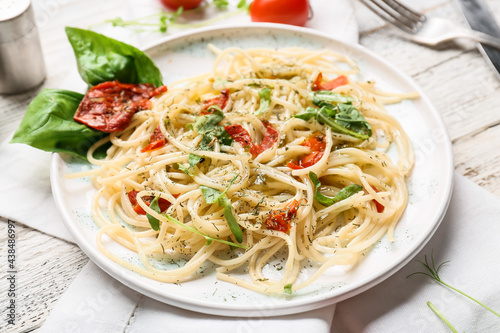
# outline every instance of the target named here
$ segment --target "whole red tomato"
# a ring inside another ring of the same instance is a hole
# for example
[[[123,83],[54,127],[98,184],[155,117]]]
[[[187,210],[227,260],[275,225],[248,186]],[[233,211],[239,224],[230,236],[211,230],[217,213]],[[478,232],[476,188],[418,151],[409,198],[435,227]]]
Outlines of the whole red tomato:
[[[304,26],[307,21],[309,14],[309,7],[308,0],[254,0],[250,7],[250,14],[252,22],[268,22],[288,24],[300,26]]]
[[[165,6],[171,9],[176,10],[180,7],[182,6],[184,10],[189,10],[198,7],[203,0],[160,0]]]

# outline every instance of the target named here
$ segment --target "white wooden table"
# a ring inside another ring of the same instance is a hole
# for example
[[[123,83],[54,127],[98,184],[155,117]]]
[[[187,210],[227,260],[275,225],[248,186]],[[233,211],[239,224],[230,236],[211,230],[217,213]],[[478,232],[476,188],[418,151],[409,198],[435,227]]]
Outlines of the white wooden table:
[[[394,30],[386,25],[356,1],[355,6],[360,32],[360,43],[380,55],[400,69],[412,76],[430,98],[443,117],[448,129],[453,145],[456,171],[500,197],[500,81],[481,56],[473,43],[464,41],[438,50],[417,45],[400,38]],[[17,324],[8,328],[9,332],[36,332],[49,314],[51,309],[88,260],[85,254],[75,245],[17,224]],[[0,141],[4,140],[17,127],[27,105],[42,88],[48,87],[52,88],[59,87],[73,64],[62,59],[74,56],[64,34],[63,26],[68,25],[84,27],[114,16],[113,9],[120,5],[119,0],[101,1],[99,7],[88,6],[88,1],[78,0],[61,0],[47,1],[37,0],[35,4],[48,74],[47,80],[39,89],[15,96],[0,96]],[[423,10],[426,14],[450,18],[465,25],[455,0],[422,0],[417,3],[406,1],[416,9]],[[0,248],[4,259],[7,230],[7,223],[0,219]],[[5,290],[6,260],[0,261],[0,290]],[[493,12],[500,22],[500,1],[486,0]],[[0,332],[5,328],[5,302],[0,300]]]

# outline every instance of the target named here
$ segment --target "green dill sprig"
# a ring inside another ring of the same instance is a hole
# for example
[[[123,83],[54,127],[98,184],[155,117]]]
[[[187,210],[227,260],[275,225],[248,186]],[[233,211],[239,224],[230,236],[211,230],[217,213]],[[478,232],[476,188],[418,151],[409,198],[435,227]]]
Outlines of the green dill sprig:
[[[455,328],[443,314],[430,302],[428,300],[427,304],[432,311],[450,328],[453,333],[458,333],[458,332]]]
[[[436,267],[433,256],[433,250],[431,253],[431,262],[429,263],[426,254],[424,258],[425,262],[418,260],[416,261],[423,265],[427,271],[419,272],[415,272],[407,276],[408,277],[419,274],[421,274],[429,277],[443,285],[449,288],[470,299],[483,307],[497,316],[500,317],[500,314],[496,312],[492,309],[474,298],[454,287],[443,281],[439,275],[439,271],[442,266],[446,264],[451,261],[446,261],[440,264]]]
[[[150,31],[158,31],[163,33],[167,32],[169,28],[176,28],[183,29],[196,28],[210,25],[217,22],[244,12],[248,10],[249,6],[246,2],[246,0],[241,0],[237,5],[237,10],[226,12],[207,20],[194,23],[179,23],[179,19],[183,14],[201,11],[210,6],[210,4],[203,5],[189,10],[183,10],[183,7],[179,7],[177,11],[173,12],[162,11],[158,13],[135,19],[129,20],[124,20],[120,17],[105,20],[104,22],[90,26],[89,29],[102,24],[112,24],[113,27],[136,27],[135,32]],[[227,0],[214,0],[212,4],[221,10],[227,10],[229,4]]]

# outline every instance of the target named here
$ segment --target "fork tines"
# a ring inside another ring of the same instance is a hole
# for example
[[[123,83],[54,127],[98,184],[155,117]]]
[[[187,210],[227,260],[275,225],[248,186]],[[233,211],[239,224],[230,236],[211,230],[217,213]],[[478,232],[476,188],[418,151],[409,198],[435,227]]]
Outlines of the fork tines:
[[[365,5],[381,18],[400,29],[412,34],[417,32],[426,18],[424,15],[411,9],[395,0],[360,0]]]

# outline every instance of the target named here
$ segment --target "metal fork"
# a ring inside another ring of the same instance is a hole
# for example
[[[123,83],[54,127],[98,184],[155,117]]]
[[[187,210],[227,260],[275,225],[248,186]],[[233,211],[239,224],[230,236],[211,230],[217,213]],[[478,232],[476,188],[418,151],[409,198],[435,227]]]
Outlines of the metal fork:
[[[427,17],[423,14],[411,9],[395,0],[359,0],[367,7],[380,17],[395,27],[399,29],[411,40],[424,45],[433,46],[438,46],[439,44],[460,38],[464,38],[491,46],[500,49],[500,39],[484,33],[460,27],[451,21],[443,18]]]

